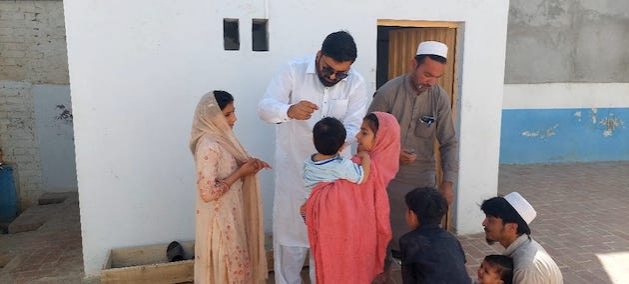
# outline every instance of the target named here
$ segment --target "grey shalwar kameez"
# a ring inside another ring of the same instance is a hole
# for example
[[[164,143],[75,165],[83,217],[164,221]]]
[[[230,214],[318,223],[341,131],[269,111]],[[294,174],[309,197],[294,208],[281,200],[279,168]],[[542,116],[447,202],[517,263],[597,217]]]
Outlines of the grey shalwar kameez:
[[[402,150],[414,150],[417,157],[415,161],[408,165],[401,165],[398,173],[388,186],[388,190],[391,211],[390,215],[393,234],[393,248],[398,249],[398,239],[405,233],[409,231],[405,222],[406,205],[403,197],[411,190],[418,187],[437,187],[435,177],[434,139],[439,140],[444,181],[449,181],[455,183],[458,173],[458,143],[451,115],[451,109],[449,96],[442,87],[436,85],[421,93],[413,86],[412,75],[407,74],[394,78],[385,84],[376,91],[368,112],[379,111],[390,113],[396,117],[400,125]]]

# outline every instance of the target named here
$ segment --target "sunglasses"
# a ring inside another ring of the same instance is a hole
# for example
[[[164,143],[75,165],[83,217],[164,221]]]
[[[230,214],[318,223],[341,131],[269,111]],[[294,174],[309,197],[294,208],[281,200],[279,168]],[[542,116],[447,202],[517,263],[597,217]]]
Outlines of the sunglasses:
[[[350,71],[337,71],[331,67],[324,61],[323,61],[321,57],[320,56],[319,61],[324,64],[321,64],[322,68],[321,72],[323,76],[330,78],[333,74],[337,80],[341,80],[347,78],[349,74],[347,73]]]

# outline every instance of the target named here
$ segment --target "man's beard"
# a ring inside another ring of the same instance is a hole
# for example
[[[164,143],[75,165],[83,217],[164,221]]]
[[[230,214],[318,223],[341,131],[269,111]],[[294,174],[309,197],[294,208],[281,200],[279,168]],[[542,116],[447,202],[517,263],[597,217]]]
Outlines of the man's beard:
[[[335,85],[342,80],[329,81],[323,76],[317,72],[317,75],[320,81],[323,85],[327,87],[331,87]]]
[[[325,78],[321,72],[321,68],[322,68],[320,64],[321,57],[319,55],[316,59],[316,63],[315,65],[316,69],[316,73],[321,83],[326,87],[331,87],[335,85],[339,82],[341,81],[341,80],[337,78],[336,80],[332,81],[328,81],[327,78]]]
[[[417,84],[416,87],[419,93],[422,93],[430,89],[432,87],[428,85]]]
[[[498,240],[493,240],[491,239],[487,236],[488,232],[488,231],[485,227],[484,232],[485,230],[485,239],[487,243],[487,244],[492,245],[496,243],[497,241]]]

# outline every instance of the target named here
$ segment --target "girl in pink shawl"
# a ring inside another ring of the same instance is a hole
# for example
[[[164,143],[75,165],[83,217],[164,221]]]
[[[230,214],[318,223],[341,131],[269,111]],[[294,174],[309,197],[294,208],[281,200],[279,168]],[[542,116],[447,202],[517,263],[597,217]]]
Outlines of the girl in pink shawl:
[[[313,190],[306,204],[306,220],[311,251],[314,257],[317,283],[371,283],[374,278],[383,271],[386,248],[391,238],[391,230],[389,220],[389,204],[386,188],[389,182],[396,175],[399,165],[398,159],[400,151],[400,130],[396,118],[388,113],[375,112],[367,115],[363,121],[360,132],[356,135],[358,142],[358,151],[368,151],[372,161],[370,175],[363,184],[355,184],[343,180],[327,183],[320,183]],[[354,156],[353,160],[358,161],[360,157]]]

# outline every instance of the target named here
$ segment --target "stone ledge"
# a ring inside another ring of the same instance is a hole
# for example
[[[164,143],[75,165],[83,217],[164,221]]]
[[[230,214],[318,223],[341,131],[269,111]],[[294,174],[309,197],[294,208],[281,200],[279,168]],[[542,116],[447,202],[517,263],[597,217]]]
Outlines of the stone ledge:
[[[53,216],[57,214],[64,207],[64,204],[50,204],[48,205],[44,205],[34,206],[29,208],[21,214],[9,225],[8,232],[9,234],[13,234],[23,232],[36,230],[44,224],[48,220]]]
[[[46,192],[41,195],[38,199],[38,204],[41,205],[55,204],[62,203],[71,195],[74,193],[64,192]]]

